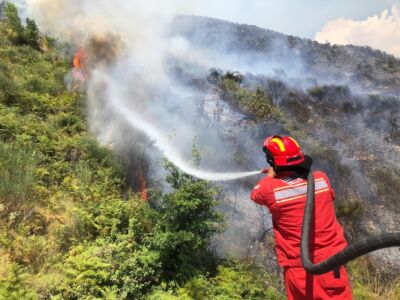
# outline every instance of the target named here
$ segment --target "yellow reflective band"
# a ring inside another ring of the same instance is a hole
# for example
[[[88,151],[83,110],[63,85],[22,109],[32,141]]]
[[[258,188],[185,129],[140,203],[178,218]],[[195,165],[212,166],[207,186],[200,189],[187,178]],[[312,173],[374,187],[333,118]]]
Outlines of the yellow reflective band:
[[[285,147],[282,141],[278,138],[274,138],[270,141],[273,142],[277,143],[282,153],[283,152],[285,151]]]
[[[300,147],[296,140],[290,137],[288,138],[293,141],[296,145],[296,146],[300,148]]]

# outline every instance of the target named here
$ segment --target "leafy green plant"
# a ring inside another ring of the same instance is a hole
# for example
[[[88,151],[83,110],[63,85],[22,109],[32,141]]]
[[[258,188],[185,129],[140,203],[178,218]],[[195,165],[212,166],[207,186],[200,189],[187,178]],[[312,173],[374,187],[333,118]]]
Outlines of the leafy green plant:
[[[258,120],[263,120],[271,118],[276,112],[272,105],[272,102],[262,89],[258,88],[254,91],[250,91],[241,87],[239,82],[242,82],[232,75],[225,75],[222,81],[222,87],[226,94],[225,97],[233,102],[237,106],[253,115]]]
[[[37,162],[36,153],[27,147],[12,147],[0,141],[0,175],[1,179],[0,184],[0,198],[2,203],[5,204],[5,200],[9,204],[13,203],[14,208],[19,207],[21,203],[27,200],[32,200],[32,191],[33,193],[36,178],[35,169]],[[13,209],[10,206],[9,209]]]
[[[38,295],[33,291],[31,289],[27,283],[27,279],[29,276],[19,265],[13,264],[8,271],[8,275],[4,278],[0,278],[0,299],[17,300],[23,299],[30,300],[34,300],[39,299]]]
[[[21,19],[20,19],[17,7],[13,4],[11,3],[7,3],[4,9],[4,15],[6,16],[8,24],[10,25],[10,29],[12,30],[12,34],[11,37],[15,42],[20,43],[24,41],[24,27],[22,26]]]
[[[39,42],[38,44],[39,38],[39,30],[34,20],[27,18],[26,21],[26,25],[25,36],[27,44],[37,49],[39,48]]]
[[[163,291],[157,290],[147,298],[150,299],[164,299],[168,300],[177,299],[192,299],[196,300],[207,299],[227,299],[271,299],[278,300],[286,298],[275,288],[277,279],[260,269],[257,269],[253,266],[237,262],[230,262],[232,263],[220,265],[214,276],[207,276],[201,275],[191,278],[182,288],[170,287],[166,287]]]
[[[18,44],[26,44],[39,50],[39,30],[35,22],[27,17],[26,22],[26,27],[24,27],[21,21],[18,11],[17,7],[11,3],[6,3],[4,10],[4,15],[6,16],[6,20],[9,25],[11,30],[10,39],[14,42]]]
[[[359,221],[362,216],[364,211],[363,204],[360,199],[354,196],[352,197],[348,196],[350,198],[344,199],[335,205],[335,210],[336,214],[340,221],[344,223],[347,230],[354,234],[357,222]]]

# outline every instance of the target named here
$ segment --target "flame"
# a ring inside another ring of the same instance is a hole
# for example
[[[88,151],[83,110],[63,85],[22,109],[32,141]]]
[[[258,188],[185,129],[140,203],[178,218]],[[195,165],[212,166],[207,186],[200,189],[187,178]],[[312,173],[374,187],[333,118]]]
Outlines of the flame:
[[[86,64],[87,56],[85,51],[83,48],[79,48],[77,52],[74,54],[73,61],[73,68],[72,72],[73,80],[73,90],[78,90],[82,84],[86,81],[87,77]]]
[[[141,170],[139,177],[139,190],[140,196],[143,201],[147,201],[148,199],[147,183],[146,182],[143,170]]]
[[[80,48],[75,54],[73,60],[73,67],[76,69],[83,69],[85,64],[86,56],[86,54],[83,48]]]

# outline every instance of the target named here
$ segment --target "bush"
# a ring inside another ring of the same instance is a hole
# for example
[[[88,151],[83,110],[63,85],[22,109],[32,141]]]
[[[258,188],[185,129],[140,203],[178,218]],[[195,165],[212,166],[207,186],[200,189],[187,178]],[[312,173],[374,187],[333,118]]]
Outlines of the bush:
[[[231,76],[225,76],[222,82],[222,87],[225,92],[225,98],[231,101],[235,105],[254,116],[258,120],[263,120],[268,119],[276,115],[276,112],[269,97],[266,95],[262,89],[258,88],[254,91],[250,91],[241,87],[238,80],[231,78],[233,75]]]
[[[337,216],[341,222],[345,224],[346,232],[350,231],[351,235],[355,233],[357,227],[357,223],[360,221],[364,211],[363,204],[361,200],[354,196],[352,197],[349,196],[347,199],[344,199],[335,205],[335,211]]]
[[[111,272],[112,264],[107,261],[107,253],[103,249],[96,246],[85,245],[81,245],[71,250],[64,267],[65,269],[65,279],[62,292],[63,298],[72,299],[79,299],[89,295],[93,297],[100,297],[104,287],[111,283]]]
[[[5,15],[7,19],[7,23],[8,23],[12,31],[11,39],[15,42],[18,43],[23,43],[24,41],[24,28],[22,25],[21,20],[19,16],[17,7],[13,4],[9,3],[7,3],[4,9],[4,15]]]
[[[89,297],[100,297],[107,291],[117,291],[118,299],[140,299],[161,282],[176,282],[183,285],[192,276],[213,270],[214,259],[207,249],[211,237],[218,229],[219,216],[214,210],[216,191],[203,181],[189,180],[179,181],[176,190],[163,196],[159,201],[159,206],[157,210],[151,208],[148,203],[142,203],[137,197],[126,200],[109,198],[105,202],[96,200],[85,201],[85,205],[74,211],[82,228],[77,228],[82,236],[86,236],[86,241],[71,248],[67,258],[59,268],[65,274],[61,284],[51,292],[67,299],[79,299]],[[188,176],[178,172],[169,175],[182,177]],[[66,235],[59,236],[64,240],[68,235],[68,230]]]
[[[262,299],[281,300],[286,298],[274,287],[277,279],[268,274],[264,271],[256,268],[253,266],[237,262],[230,263],[219,266],[215,276],[207,277],[203,275],[197,276],[189,280],[182,288],[168,287],[166,291],[156,291],[147,299],[163,299],[167,300],[180,299],[192,299],[196,300],[209,299],[231,300],[229,299]]]
[[[15,264],[14,263],[8,271],[8,275],[4,278],[0,278],[0,299],[14,300],[18,300],[22,299],[27,300],[34,300],[38,299],[38,295],[34,292],[30,288],[27,283],[27,278],[30,276],[24,272],[22,268]]]
[[[3,204],[7,203],[10,206],[12,205],[18,207],[23,201],[32,200],[34,188],[36,180],[35,168],[37,163],[36,153],[26,147],[11,147],[0,141],[0,175],[1,179],[0,184],[0,199]],[[8,208],[10,211],[11,207]]]
[[[25,37],[27,44],[31,46],[36,49],[39,49],[39,42],[38,44],[39,38],[39,30],[35,22],[32,20],[28,18],[26,20],[26,26]]]
[[[203,180],[198,182],[188,183],[181,186],[173,193],[165,195],[162,202],[160,221],[156,223],[155,232],[155,237],[152,243],[155,248],[160,252],[160,256],[163,266],[163,277],[175,280],[182,282],[202,269],[212,262],[212,257],[207,250],[211,238],[219,229],[218,224],[221,220],[220,215],[214,211],[216,191],[211,189]]]
[[[11,33],[10,38],[14,43],[19,44],[24,44],[29,45],[36,49],[39,49],[39,30],[35,22],[27,17],[26,22],[26,27],[23,26],[19,15],[17,7],[11,3],[7,3],[4,9],[4,14],[9,25],[11,29]]]
[[[3,70],[0,70],[0,103],[7,105],[11,105],[17,102],[17,99],[19,95],[19,89],[17,85],[8,74],[9,74],[9,69],[6,65],[5,67],[4,65]]]

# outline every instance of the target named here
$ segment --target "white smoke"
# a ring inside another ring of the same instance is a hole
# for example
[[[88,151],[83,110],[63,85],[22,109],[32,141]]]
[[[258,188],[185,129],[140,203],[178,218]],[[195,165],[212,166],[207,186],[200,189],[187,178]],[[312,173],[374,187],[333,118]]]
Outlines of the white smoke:
[[[83,45],[92,37],[112,35],[117,36],[123,46],[123,51],[114,64],[106,68],[97,66],[92,72],[91,78],[88,84],[90,127],[105,144],[115,140],[119,134],[121,119],[125,119],[125,126],[131,127],[149,136],[159,150],[172,162],[185,172],[199,178],[211,180],[230,180],[253,175],[260,172],[236,172],[229,174],[215,173],[197,170],[187,162],[193,139],[198,136],[200,143],[204,142],[217,153],[213,162],[208,161],[208,166],[213,165],[215,171],[229,171],[229,159],[233,159],[229,152],[218,139],[218,132],[208,126],[203,126],[197,121],[198,109],[206,95],[200,95],[193,89],[183,85],[173,79],[170,73],[170,60],[178,60],[199,66],[205,71],[213,65],[200,53],[194,50],[184,38],[177,36],[168,36],[167,32],[174,15],[184,8],[183,1],[171,1],[165,2],[137,0],[133,1],[118,0],[114,1],[93,1],[47,0],[27,0],[28,8],[41,28],[43,28],[59,37],[66,38]],[[226,161],[217,157],[224,156]],[[102,98],[102,103],[97,99]]]
[[[255,175],[260,174],[260,171],[248,172],[217,173],[198,170],[186,162],[177,152],[175,148],[161,130],[145,119],[139,113],[129,109],[128,99],[124,93],[121,93],[121,88],[119,84],[115,85],[112,79],[108,74],[97,75],[96,78],[102,78],[101,82],[107,82],[111,83],[106,88],[107,98],[112,100],[108,102],[109,109],[118,115],[134,128],[148,135],[149,138],[153,141],[155,146],[175,165],[179,167],[183,171],[198,178],[213,181],[228,181]]]
[[[316,34],[315,40],[321,43],[329,42],[333,44],[343,45],[347,45],[351,44],[359,46],[369,46],[376,49],[382,50],[395,56],[400,57],[400,6],[397,4],[393,4],[391,11],[387,10],[384,11],[379,15],[372,16],[362,21],[347,19],[342,18],[328,22],[321,31]]]
[[[148,136],[152,142],[152,146],[145,148],[154,160],[165,156],[185,172],[204,179],[222,181],[259,174],[259,171],[249,172],[241,172],[245,167],[239,163],[235,164],[237,145],[243,145],[239,154],[250,158],[252,168],[256,169],[265,164],[260,145],[254,145],[253,136],[243,134],[237,122],[242,117],[229,113],[229,121],[223,126],[203,116],[207,103],[214,95],[186,82],[177,76],[175,71],[178,67],[198,78],[205,78],[209,68],[214,67],[232,71],[237,69],[234,64],[240,60],[239,55],[233,56],[223,51],[214,57],[188,41],[185,37],[171,33],[171,25],[175,15],[188,5],[186,1],[118,0],[114,1],[104,0],[93,1],[87,0],[27,0],[27,8],[41,29],[63,39],[84,47],[89,44],[94,37],[116,41],[117,56],[105,64],[94,64],[90,66],[90,76],[87,82],[88,118],[90,129],[102,143],[116,145],[117,149],[129,148],[131,140],[136,138],[138,131]],[[248,226],[257,231],[254,221],[260,218],[255,205],[248,198],[237,203],[237,211],[244,210],[252,216],[244,226]],[[195,137],[202,159],[198,170],[191,164],[192,146]],[[242,237],[237,235],[236,239],[229,239],[229,243],[236,244]],[[230,185],[229,189],[233,191],[241,187]],[[243,70],[251,70],[250,66],[242,65]],[[233,223],[235,213],[230,212]],[[233,201],[230,197],[227,201]]]

